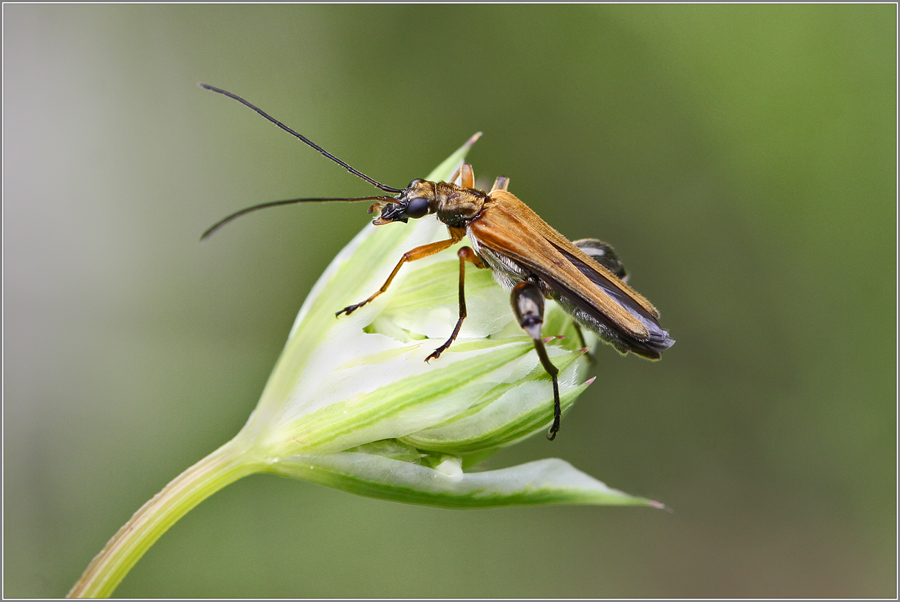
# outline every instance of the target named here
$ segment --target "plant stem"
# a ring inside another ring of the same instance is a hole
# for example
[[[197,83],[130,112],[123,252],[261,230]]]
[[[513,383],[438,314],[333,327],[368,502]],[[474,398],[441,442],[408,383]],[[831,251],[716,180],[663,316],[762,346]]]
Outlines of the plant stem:
[[[215,492],[245,476],[262,471],[263,463],[249,452],[239,436],[183,472],[137,511],[131,518],[109,541],[103,549],[91,562],[81,577],[67,594],[68,598],[87,597],[108,597],[138,560],[162,534],[190,510]]]

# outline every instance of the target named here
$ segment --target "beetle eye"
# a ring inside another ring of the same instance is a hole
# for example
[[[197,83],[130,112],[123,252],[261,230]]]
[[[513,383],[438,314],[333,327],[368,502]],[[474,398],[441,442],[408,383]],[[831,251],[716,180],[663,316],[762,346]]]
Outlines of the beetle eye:
[[[425,216],[428,212],[430,204],[428,199],[423,197],[416,197],[411,199],[410,199],[405,209],[405,212],[408,217],[415,219]]]

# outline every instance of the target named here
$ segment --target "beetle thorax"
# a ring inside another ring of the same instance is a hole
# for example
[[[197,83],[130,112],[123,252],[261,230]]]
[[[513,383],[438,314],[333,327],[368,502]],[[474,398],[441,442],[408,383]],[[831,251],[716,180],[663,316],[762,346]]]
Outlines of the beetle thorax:
[[[463,227],[480,213],[487,198],[486,193],[477,190],[464,188],[450,183],[440,182],[435,184],[435,194],[436,214],[439,220],[450,227]]]

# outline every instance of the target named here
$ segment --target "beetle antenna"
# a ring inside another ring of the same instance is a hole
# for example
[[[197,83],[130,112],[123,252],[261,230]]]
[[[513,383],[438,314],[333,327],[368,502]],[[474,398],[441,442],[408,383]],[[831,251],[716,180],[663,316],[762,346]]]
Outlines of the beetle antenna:
[[[202,241],[206,239],[223,226],[237,218],[249,213],[262,209],[277,206],[306,202],[322,202],[341,201],[348,202],[373,200],[378,201],[395,203],[398,201],[394,197],[380,196],[368,196],[370,197],[347,198],[308,198],[292,199],[266,202],[248,207],[231,214],[220,220],[214,224],[203,233],[200,240]]]
[[[345,162],[339,159],[322,148],[304,136],[274,118],[256,106],[237,95],[220,88],[202,83],[197,84],[205,89],[222,94],[239,102],[251,109],[255,111],[263,117],[285,131],[289,133],[316,150],[329,159],[340,165],[353,174],[368,182],[380,190],[393,194],[400,193],[402,190],[385,185],[375,180],[355,169]]]

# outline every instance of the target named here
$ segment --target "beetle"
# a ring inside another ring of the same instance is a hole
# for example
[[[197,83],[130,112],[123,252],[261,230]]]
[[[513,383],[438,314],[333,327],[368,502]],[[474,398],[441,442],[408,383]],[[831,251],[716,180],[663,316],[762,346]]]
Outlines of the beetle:
[[[561,412],[557,368],[548,357],[541,334],[545,299],[553,299],[580,324],[591,330],[621,353],[632,353],[655,361],[675,342],[659,323],[659,311],[627,284],[627,272],[611,246],[596,239],[569,241],[508,190],[509,178],[500,175],[489,192],[476,189],[473,167],[464,163],[447,183],[414,179],[403,189],[387,186],[360,172],[249,102],[227,90],[200,83],[201,87],[236,100],[386,194],[354,198],[302,198],[263,203],[243,209],[220,220],[203,234],[202,240],[233,219],[262,208],[310,201],[375,201],[368,210],[379,213],[372,223],[380,225],[433,215],[448,228],[449,238],[417,247],[404,253],[382,286],[367,299],[341,309],[335,315],[350,314],[369,303],[386,291],[403,265],[444,251],[467,237],[472,245],[459,248],[459,310],[457,323],[448,339],[427,357],[426,361],[438,358],[455,340],[467,315],[464,286],[466,263],[491,270],[498,283],[510,291],[512,308],[520,325],[532,340],[542,366],[551,377],[554,397],[554,412],[548,438],[553,441],[560,428]]]

